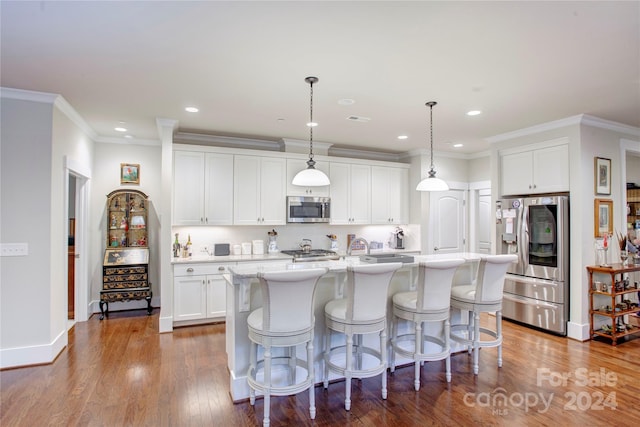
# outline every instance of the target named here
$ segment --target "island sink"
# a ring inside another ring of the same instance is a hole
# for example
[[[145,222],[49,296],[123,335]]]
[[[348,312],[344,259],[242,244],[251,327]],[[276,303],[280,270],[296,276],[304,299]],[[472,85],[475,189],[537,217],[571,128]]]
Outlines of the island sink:
[[[386,263],[395,262],[410,263],[414,262],[414,257],[410,255],[401,254],[395,253],[391,253],[387,254],[377,254],[361,255],[360,258],[361,261],[369,263]]]

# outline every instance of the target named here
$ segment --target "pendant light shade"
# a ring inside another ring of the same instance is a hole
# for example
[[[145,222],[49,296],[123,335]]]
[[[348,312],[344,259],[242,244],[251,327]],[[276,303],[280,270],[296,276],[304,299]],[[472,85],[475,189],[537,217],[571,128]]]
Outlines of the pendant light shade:
[[[330,185],[330,181],[327,175],[323,172],[315,168],[315,164],[313,152],[313,127],[317,125],[313,121],[313,84],[318,82],[318,77],[308,77],[304,79],[310,86],[310,120],[308,124],[310,131],[310,146],[309,159],[307,162],[307,168],[297,173],[292,180],[292,184],[298,186],[325,186]]]
[[[436,101],[431,101],[424,104],[430,108],[430,154],[431,160],[430,169],[428,173],[428,177],[419,182],[416,188],[417,191],[448,191],[449,187],[446,182],[436,177],[436,173],[433,162],[433,119],[432,114],[433,106],[437,105]]]

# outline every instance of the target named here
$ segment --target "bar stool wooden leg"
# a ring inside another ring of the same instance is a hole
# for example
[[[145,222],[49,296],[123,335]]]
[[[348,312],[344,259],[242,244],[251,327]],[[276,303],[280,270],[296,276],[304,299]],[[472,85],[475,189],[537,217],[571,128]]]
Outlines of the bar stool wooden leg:
[[[353,364],[353,334],[347,334],[346,347],[346,359],[345,382],[345,410],[350,410],[351,402],[351,383]]]
[[[386,347],[387,341],[387,336],[386,331],[384,328],[380,333],[380,348],[381,362],[384,368],[384,369],[381,375],[382,381],[382,398],[387,400],[387,374],[386,372],[388,364],[387,357],[387,351]]]

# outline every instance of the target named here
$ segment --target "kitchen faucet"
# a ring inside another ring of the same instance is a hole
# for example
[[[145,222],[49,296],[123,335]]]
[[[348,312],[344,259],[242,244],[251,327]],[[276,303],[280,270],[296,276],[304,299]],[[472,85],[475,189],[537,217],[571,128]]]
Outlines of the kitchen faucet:
[[[370,250],[368,242],[363,238],[361,237],[356,237],[356,238],[352,240],[347,250],[347,256],[351,256],[353,246],[357,243],[362,243],[364,244],[366,248],[367,254],[368,256],[370,254]]]

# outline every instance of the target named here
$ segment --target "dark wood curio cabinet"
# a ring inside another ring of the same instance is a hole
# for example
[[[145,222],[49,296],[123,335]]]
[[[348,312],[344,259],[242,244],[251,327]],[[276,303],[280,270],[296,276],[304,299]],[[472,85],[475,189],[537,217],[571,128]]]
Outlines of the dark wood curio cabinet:
[[[146,300],[148,314],[152,313],[151,300],[152,294],[148,271],[149,263],[148,232],[148,197],[142,192],[138,190],[116,190],[107,195],[107,216],[106,245],[103,263],[103,285],[100,294],[101,321],[108,314],[109,303],[133,300]]]

